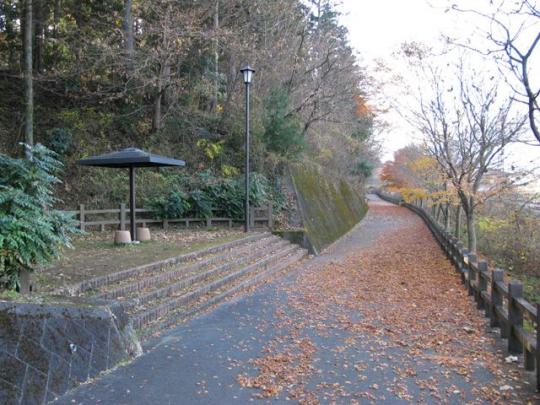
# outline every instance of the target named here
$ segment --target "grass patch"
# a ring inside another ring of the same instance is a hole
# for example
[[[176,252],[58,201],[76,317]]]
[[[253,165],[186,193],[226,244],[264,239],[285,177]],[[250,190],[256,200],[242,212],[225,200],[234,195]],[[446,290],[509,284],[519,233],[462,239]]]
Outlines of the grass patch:
[[[15,291],[0,291],[0,300],[14,300],[16,299],[21,295]]]
[[[213,230],[209,231],[205,230],[181,230],[153,231],[152,236],[154,240],[134,245],[115,245],[112,241],[111,233],[91,233],[74,241],[74,249],[66,249],[62,258],[50,266],[35,273],[34,280],[38,291],[50,291],[62,286],[76,283],[81,281],[169,258],[228,242],[244,237],[244,233],[238,230]]]

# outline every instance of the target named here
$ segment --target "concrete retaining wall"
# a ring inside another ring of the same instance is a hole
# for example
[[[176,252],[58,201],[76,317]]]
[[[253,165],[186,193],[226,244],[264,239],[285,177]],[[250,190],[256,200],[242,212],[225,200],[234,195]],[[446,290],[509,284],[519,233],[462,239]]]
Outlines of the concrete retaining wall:
[[[88,300],[79,298],[43,297],[32,296],[27,302],[0,301],[0,404],[41,404],[52,400],[66,391],[123,361],[140,354],[140,346],[122,306],[115,302]]]
[[[298,208],[302,218],[303,227],[311,245],[317,253],[345,234],[365,216],[368,207],[363,195],[346,179],[329,172],[320,166],[312,163],[305,162],[289,165],[290,175],[295,191]]]

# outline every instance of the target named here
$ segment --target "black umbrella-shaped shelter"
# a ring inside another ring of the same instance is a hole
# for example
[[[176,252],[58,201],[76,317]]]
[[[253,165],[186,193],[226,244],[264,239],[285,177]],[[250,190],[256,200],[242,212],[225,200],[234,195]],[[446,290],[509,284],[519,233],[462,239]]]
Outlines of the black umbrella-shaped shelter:
[[[129,147],[121,150],[87,158],[77,161],[77,165],[116,168],[129,168],[130,184],[130,228],[132,241],[136,241],[135,206],[135,167],[186,166],[183,160],[174,159],[150,153],[133,147]]]

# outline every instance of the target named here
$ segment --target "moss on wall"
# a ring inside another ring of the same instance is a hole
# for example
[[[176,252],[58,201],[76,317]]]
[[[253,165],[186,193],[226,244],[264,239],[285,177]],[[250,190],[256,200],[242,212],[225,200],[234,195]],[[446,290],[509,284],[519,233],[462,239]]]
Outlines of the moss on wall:
[[[290,176],[296,192],[298,205],[308,237],[312,245],[318,252],[336,240],[347,232],[363,218],[367,211],[367,205],[362,195],[355,190],[351,184],[345,179],[328,172],[323,168],[316,164],[304,162],[290,165],[289,170]]]

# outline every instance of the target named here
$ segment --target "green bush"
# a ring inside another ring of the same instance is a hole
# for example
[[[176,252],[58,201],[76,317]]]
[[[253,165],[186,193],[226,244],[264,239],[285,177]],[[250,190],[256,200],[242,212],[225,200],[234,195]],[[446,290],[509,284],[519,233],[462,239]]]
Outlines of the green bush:
[[[60,155],[66,155],[70,150],[73,142],[73,138],[71,132],[64,128],[54,128],[47,132],[50,137],[50,145],[51,149]]]
[[[25,146],[32,157],[31,159],[13,158],[0,154],[0,288],[15,289],[19,287],[19,278],[21,270],[32,271],[38,266],[46,264],[60,255],[61,246],[70,246],[69,232],[77,232],[73,218],[69,215],[52,207],[58,201],[54,196],[54,185],[61,182],[58,178],[63,165],[56,159],[58,154],[39,144],[33,147]]]
[[[213,204],[211,199],[209,195],[202,190],[197,189],[189,192],[189,202],[191,206],[194,216],[198,218],[208,218],[212,217],[213,213]]]
[[[205,188],[205,192],[210,198],[215,209],[219,214],[229,218],[238,219],[242,219],[244,215],[245,187],[245,178],[242,176],[235,179],[221,179],[209,185]],[[271,188],[267,179],[263,175],[256,173],[251,173],[250,178],[250,186],[249,193],[251,206],[260,206],[270,202]]]
[[[266,204],[270,199],[270,193],[271,187],[268,180],[264,175],[257,173],[252,173],[250,176],[250,205],[255,206],[260,206]]]
[[[223,179],[223,180],[207,186],[205,191],[212,201],[218,215],[221,215],[228,218],[239,219],[243,218],[244,191],[239,181],[231,179]]]
[[[173,191],[167,196],[155,197],[147,200],[147,203],[154,212],[154,216],[159,219],[168,219],[181,218],[190,210],[191,206],[187,196],[183,193],[178,191]]]
[[[185,216],[191,216],[199,218],[208,218],[214,216],[221,216],[234,219],[242,219],[244,215],[245,185],[243,175],[234,179],[226,177],[216,177],[209,171],[204,171],[197,174],[189,181],[185,181],[176,185],[177,188],[191,190],[186,194],[180,191],[174,191],[167,194],[147,198],[146,203],[154,212],[154,217],[159,219],[172,218],[179,218]],[[273,193],[269,182],[264,176],[253,172],[250,177],[250,205],[255,206],[261,206],[272,200]]]

